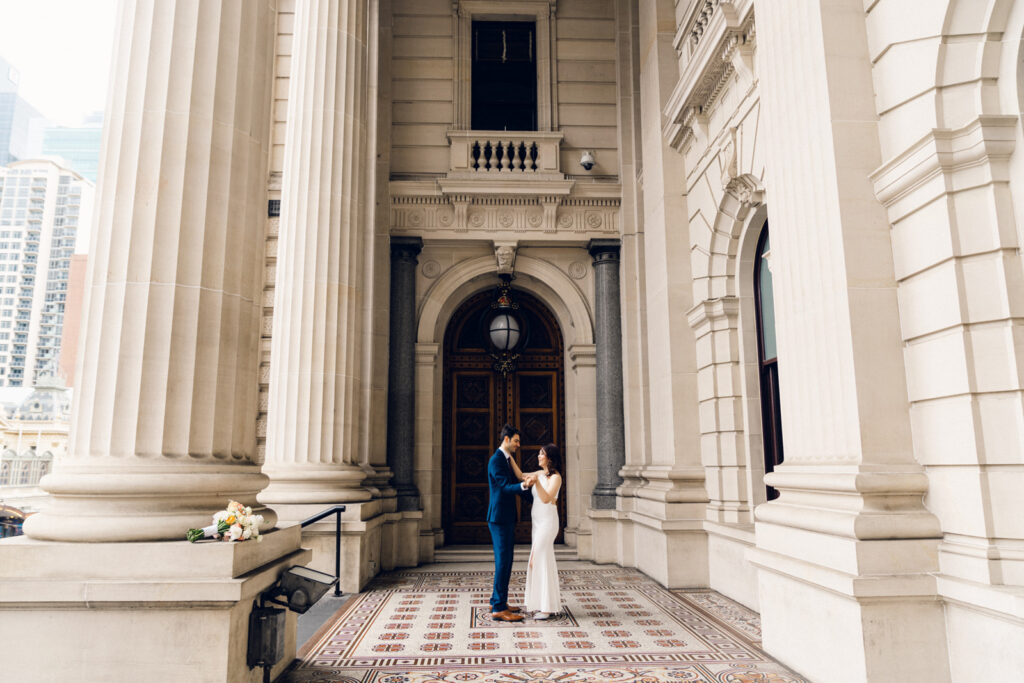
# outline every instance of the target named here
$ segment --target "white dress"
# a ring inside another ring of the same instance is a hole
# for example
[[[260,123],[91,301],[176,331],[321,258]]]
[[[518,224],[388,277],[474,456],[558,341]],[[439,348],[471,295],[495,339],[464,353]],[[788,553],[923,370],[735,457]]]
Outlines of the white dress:
[[[557,501],[558,491],[553,502],[546,504],[541,501],[536,486],[533,486],[533,504],[531,509],[532,533],[531,559],[527,571],[525,590],[525,607],[528,612],[538,611],[556,614],[562,610],[558,574],[553,547],[559,528]],[[541,474],[538,479],[538,485],[543,485],[547,491],[549,477]]]

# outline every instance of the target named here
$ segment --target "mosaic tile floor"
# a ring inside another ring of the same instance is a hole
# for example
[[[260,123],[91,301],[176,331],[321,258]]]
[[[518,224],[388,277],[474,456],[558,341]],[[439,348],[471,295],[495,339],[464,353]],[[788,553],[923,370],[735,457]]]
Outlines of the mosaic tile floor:
[[[492,574],[476,565],[466,570],[454,565],[384,574],[346,604],[303,648],[298,661],[282,679],[288,683],[376,683],[485,682],[518,683],[548,681],[564,683],[676,681],[730,683],[796,683],[805,681],[761,652],[758,614],[710,590],[669,591],[638,571],[578,562],[559,571],[565,612],[544,622],[528,619],[516,624],[491,621],[488,606]],[[510,602],[521,605],[525,571],[513,571]]]

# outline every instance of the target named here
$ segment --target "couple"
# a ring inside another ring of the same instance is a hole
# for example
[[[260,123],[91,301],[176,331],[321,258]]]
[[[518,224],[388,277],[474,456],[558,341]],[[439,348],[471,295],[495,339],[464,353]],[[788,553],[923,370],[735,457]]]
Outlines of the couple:
[[[520,446],[519,430],[506,423],[501,433],[501,444],[488,463],[489,503],[487,519],[492,539],[495,559],[494,587],[490,602],[492,619],[500,621],[522,621],[521,607],[508,605],[508,588],[512,567],[516,518],[515,496],[531,492],[533,503],[531,511],[532,523],[532,543],[525,588],[525,609],[534,613],[534,619],[547,619],[550,615],[562,611],[553,544],[559,528],[557,498],[561,484],[559,453],[557,446],[548,443],[538,454],[539,471],[522,474],[513,456]]]

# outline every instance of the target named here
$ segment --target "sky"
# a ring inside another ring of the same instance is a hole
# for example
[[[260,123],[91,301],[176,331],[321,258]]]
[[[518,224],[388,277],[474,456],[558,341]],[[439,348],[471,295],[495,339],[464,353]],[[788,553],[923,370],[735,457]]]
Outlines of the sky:
[[[117,0],[0,0],[0,55],[20,71],[19,94],[49,120],[59,124],[76,125],[88,113],[104,110],[114,35]]]

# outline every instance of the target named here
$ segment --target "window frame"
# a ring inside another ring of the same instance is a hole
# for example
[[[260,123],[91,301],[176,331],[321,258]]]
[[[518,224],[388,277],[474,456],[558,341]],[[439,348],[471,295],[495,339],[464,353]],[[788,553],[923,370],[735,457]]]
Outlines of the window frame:
[[[454,117],[453,126],[455,130],[472,130],[472,26],[474,21],[535,21],[537,80],[537,132],[557,131],[557,79],[554,72],[556,61],[555,0],[518,0],[510,1],[488,0],[456,0],[453,7],[454,19],[456,26],[454,33],[454,50],[456,70],[454,84]]]

